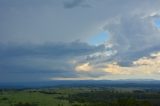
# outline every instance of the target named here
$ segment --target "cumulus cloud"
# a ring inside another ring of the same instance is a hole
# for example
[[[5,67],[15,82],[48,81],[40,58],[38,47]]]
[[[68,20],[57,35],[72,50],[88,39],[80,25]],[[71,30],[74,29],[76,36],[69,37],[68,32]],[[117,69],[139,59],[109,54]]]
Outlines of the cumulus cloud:
[[[128,17],[124,16],[118,16],[109,20],[107,20],[106,24],[103,29],[108,31],[110,36],[110,43],[113,45],[108,49],[106,49],[106,51],[94,53],[89,55],[88,58],[87,63],[81,64],[75,68],[82,67],[81,71],[93,73],[96,72],[106,73],[98,77],[107,76],[105,77],[112,75],[119,77],[119,75],[129,75],[130,77],[137,76],[142,76],[146,75],[146,77],[151,76],[155,76],[153,75],[159,74],[159,70],[160,66],[159,61],[160,60],[159,55],[160,47],[159,49],[160,41],[160,30],[156,27],[155,18],[154,16],[157,14],[148,14],[148,16],[147,16],[143,14],[131,14],[133,15],[128,14]],[[86,70],[84,70],[83,71],[84,65]],[[105,59],[103,59],[99,57],[103,57]],[[96,63],[97,59],[99,63]],[[159,53],[154,53],[154,52],[158,52]]]
[[[105,25],[104,30],[106,30],[109,32],[111,39],[112,44],[114,45],[114,49],[118,50],[117,51],[117,54],[115,58],[119,63],[123,64],[127,63],[129,64],[133,61],[141,57],[141,56],[148,55],[154,51],[159,50],[156,46],[160,45],[160,38],[159,33],[160,35],[160,31],[155,25],[155,21],[153,17],[151,18],[149,13],[148,16],[149,17],[142,17],[145,15],[141,14],[135,15],[136,14],[129,15],[131,14],[127,14],[127,18],[126,16],[118,16],[107,21],[107,24]],[[124,60],[125,62],[122,61]]]

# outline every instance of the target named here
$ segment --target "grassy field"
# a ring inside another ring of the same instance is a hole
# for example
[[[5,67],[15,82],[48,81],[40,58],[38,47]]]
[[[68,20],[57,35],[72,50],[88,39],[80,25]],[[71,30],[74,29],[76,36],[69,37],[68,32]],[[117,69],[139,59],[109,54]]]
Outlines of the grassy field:
[[[58,99],[63,97],[64,98],[68,96],[70,94],[76,94],[76,93],[88,91],[87,89],[73,89],[69,88],[71,89],[66,88],[60,89],[61,88],[57,89],[38,89],[22,90],[1,90],[0,93],[0,106],[14,106],[16,104],[21,103],[25,104],[26,103],[34,104],[40,106],[62,106],[60,105],[67,106],[71,106],[71,104],[67,101],[69,100],[63,99],[64,100],[60,99]]]
[[[141,90],[137,89],[132,89],[126,88],[128,89],[119,88],[121,89],[97,88],[58,88],[54,89],[36,89],[10,90],[1,90],[0,93],[0,106],[160,106],[158,101],[160,100],[160,94],[158,91],[154,92]]]

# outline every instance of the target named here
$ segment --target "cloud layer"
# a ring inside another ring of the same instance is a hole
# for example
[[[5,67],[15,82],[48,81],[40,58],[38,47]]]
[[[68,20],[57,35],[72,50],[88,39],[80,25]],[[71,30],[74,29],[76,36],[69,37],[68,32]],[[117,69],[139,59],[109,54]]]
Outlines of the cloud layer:
[[[0,3],[0,47],[0,82],[21,81],[35,81],[55,79],[68,79],[72,80],[89,79],[114,79],[145,78],[145,79],[149,78],[158,79],[160,66],[159,60],[160,44],[160,29],[156,20],[160,20],[160,7],[159,9],[160,0],[153,0],[155,1],[147,0],[144,1],[136,0],[131,1],[127,0],[83,0],[59,0],[55,1],[47,0],[39,0],[31,1],[33,0],[21,1],[23,0],[11,1],[1,0]],[[100,33],[107,33],[105,43],[95,44],[92,45],[87,41]]]

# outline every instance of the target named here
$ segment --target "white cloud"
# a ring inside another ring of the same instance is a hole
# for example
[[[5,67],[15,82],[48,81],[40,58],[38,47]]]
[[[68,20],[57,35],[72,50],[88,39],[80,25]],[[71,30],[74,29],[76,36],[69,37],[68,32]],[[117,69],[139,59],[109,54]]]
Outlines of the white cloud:
[[[92,65],[91,67],[89,63],[85,63],[80,65],[79,65],[75,67],[76,72],[77,71],[84,72],[88,72],[93,70]]]
[[[124,79],[133,78],[135,77],[136,78],[140,77],[145,78],[150,77],[154,78],[154,76],[160,75],[160,52],[157,53],[153,53],[148,57],[143,57],[133,62],[134,63],[130,66],[122,66],[115,62],[113,63],[107,63],[105,64],[104,62],[103,66],[97,67],[99,66],[92,65],[92,66],[88,64],[83,64],[88,67],[92,67],[92,71],[91,70],[87,70],[87,74],[88,72],[100,72],[104,74],[95,78],[95,79],[100,78],[104,78],[105,80],[105,76],[107,80],[107,76],[109,77],[113,76],[119,78],[117,77],[123,76]],[[86,67],[85,69],[87,69]]]

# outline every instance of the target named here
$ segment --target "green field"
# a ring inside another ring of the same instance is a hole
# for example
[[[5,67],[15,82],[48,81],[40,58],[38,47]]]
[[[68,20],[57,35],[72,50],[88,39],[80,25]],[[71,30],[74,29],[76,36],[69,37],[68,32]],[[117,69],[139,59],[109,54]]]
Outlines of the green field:
[[[54,89],[32,89],[14,90],[16,89],[10,90],[1,90],[0,93],[0,106],[159,106],[160,94],[157,90],[157,92],[149,92],[144,90],[128,89],[122,89],[96,88],[56,88]]]

